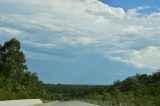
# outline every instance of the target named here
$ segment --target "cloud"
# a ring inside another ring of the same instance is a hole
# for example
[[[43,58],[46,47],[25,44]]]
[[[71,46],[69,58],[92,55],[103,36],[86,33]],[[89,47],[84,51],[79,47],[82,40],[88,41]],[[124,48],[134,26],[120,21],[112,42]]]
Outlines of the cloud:
[[[28,54],[36,56],[35,55],[36,50],[40,50],[43,55],[47,52],[47,56],[37,56],[40,58],[45,57],[49,57],[54,52],[58,50],[62,50],[68,53],[75,55],[80,52],[98,53],[105,57],[105,58],[126,63],[133,65],[137,67],[143,68],[160,69],[160,62],[158,62],[159,56],[160,25],[160,12],[153,12],[149,14],[143,14],[138,11],[147,9],[152,7],[138,7],[134,9],[131,9],[125,12],[122,8],[115,8],[96,0],[31,0],[24,0],[26,1],[18,0],[0,0],[0,36],[1,40],[6,39],[13,37],[19,38],[23,42],[24,48],[29,48],[30,52]]]
[[[109,57],[113,60],[127,63],[128,64],[132,64],[136,66],[137,67],[142,68],[146,68],[159,69],[159,65],[160,53],[160,47],[150,46],[149,47],[139,50],[131,50],[121,51],[117,51],[113,53],[112,54],[113,57]]]
[[[136,51],[136,50],[132,52],[132,50],[129,54],[128,52],[129,57],[128,61],[130,61],[130,64],[134,64],[136,66],[144,68],[144,67],[148,68],[159,69],[159,65],[160,53],[160,47],[151,46],[146,48],[145,48],[139,51]]]

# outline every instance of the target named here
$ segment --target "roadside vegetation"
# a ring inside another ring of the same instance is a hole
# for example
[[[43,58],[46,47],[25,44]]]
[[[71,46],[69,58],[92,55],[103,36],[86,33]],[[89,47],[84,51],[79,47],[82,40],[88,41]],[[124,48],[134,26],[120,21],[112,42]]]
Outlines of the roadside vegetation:
[[[117,81],[112,85],[98,85],[94,86],[88,85],[66,85],[60,84],[56,85],[52,84],[47,84],[46,86],[50,94],[59,95],[59,98],[61,98],[65,100],[69,100],[76,99],[82,100],[99,104],[124,104],[126,105],[131,104],[138,106],[160,106],[160,72],[158,71],[150,75],[143,74],[139,75],[141,74],[134,75],[136,76],[126,78],[124,81]]]
[[[160,106],[160,71],[155,71],[152,75],[140,74],[134,75],[136,76],[126,78],[124,81],[117,81],[112,85],[76,85],[54,84],[45,84],[41,81],[38,78],[36,73],[31,73],[28,69],[25,63],[26,61],[25,56],[22,50],[21,49],[21,45],[19,41],[14,38],[9,41],[6,42],[2,45],[0,45],[0,100],[21,99],[42,98],[40,99],[47,100],[74,100],[76,99],[81,100],[94,101],[97,103],[103,102],[105,103],[128,104],[133,104],[136,106]]]
[[[33,98],[42,98],[46,96],[47,94],[47,93],[42,82],[39,80],[36,73],[33,73],[29,72],[27,67],[25,63],[26,61],[24,53],[21,50],[21,46],[19,41],[13,38],[9,41],[5,42],[4,45],[0,45],[0,100],[18,99]]]

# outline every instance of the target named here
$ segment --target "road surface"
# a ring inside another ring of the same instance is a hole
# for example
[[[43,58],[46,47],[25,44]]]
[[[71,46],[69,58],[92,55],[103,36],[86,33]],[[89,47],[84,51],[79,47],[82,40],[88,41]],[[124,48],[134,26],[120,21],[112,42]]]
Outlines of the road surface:
[[[67,102],[55,102],[43,104],[39,105],[35,105],[38,106],[96,106],[98,105],[94,105],[86,103],[75,101],[69,101]]]

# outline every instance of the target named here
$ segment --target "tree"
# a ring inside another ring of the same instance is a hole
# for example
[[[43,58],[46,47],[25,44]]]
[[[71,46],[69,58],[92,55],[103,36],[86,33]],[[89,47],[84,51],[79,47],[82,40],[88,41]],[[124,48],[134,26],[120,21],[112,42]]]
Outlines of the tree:
[[[25,65],[26,59],[25,61],[25,56],[21,50],[20,49],[21,46],[19,41],[14,38],[9,41],[5,42],[4,46],[2,48],[2,54],[4,65],[5,77],[11,77],[15,78],[15,76],[16,76],[16,78],[17,80],[21,80],[20,78],[23,71],[26,70],[27,70],[27,66]],[[19,74],[19,76],[18,78],[16,75]]]
[[[42,98],[47,97],[46,89],[44,88],[44,84],[38,78],[36,73],[32,73],[27,70],[27,66],[25,64],[26,61],[24,53],[21,50],[21,45],[19,41],[16,39],[14,38],[4,43],[4,46],[0,45],[0,100],[16,99],[35,98]],[[4,93],[1,93],[2,92]]]

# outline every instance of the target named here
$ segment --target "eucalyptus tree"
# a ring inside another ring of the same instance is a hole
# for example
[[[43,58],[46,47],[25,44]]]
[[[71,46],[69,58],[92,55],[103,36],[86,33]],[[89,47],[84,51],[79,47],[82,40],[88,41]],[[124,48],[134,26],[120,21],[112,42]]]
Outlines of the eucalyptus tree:
[[[19,80],[20,80],[21,75],[24,71],[25,70],[27,69],[27,65],[26,67],[25,62],[26,62],[24,53],[21,50],[21,46],[19,41],[14,38],[9,41],[5,42],[3,47],[2,48],[2,54],[4,66],[5,70],[4,68],[5,73],[4,71],[5,74],[3,74],[7,77],[10,77],[15,78],[16,75],[16,79]],[[17,78],[18,73],[19,75]]]

